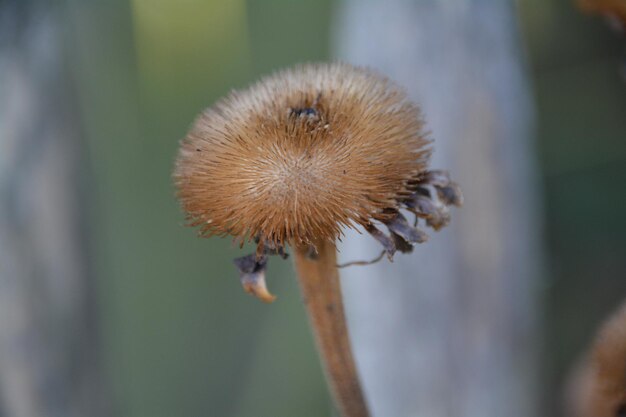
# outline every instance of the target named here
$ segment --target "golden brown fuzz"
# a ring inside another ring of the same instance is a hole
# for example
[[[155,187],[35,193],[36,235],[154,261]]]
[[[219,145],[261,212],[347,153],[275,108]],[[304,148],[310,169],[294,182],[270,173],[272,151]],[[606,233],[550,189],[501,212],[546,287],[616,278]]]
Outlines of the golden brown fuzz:
[[[574,417],[626,417],[626,303],[601,328],[588,355],[581,365],[576,374],[569,392],[569,401],[572,408],[570,414]]]
[[[201,235],[231,235],[241,243],[252,240],[258,244],[256,253],[235,260],[244,288],[265,301],[274,300],[265,287],[264,275],[268,255],[286,256],[285,245],[308,247],[313,257],[322,242],[333,244],[345,227],[361,226],[381,243],[389,259],[396,251],[411,252],[414,244],[426,241],[427,235],[417,227],[417,218],[423,219],[426,225],[437,230],[449,222],[449,206],[463,203],[460,189],[445,172],[426,170],[431,151],[424,133],[419,109],[407,99],[406,94],[388,79],[369,70],[345,64],[315,64],[298,66],[267,77],[245,90],[233,92],[200,115],[181,144],[174,173],[178,194],[191,226],[199,226]],[[415,213],[416,221],[411,226],[400,209]],[[375,226],[375,222],[384,224],[390,231],[387,235]]]
[[[233,92],[200,115],[182,144],[174,176],[182,204],[193,224],[200,226],[204,234],[232,235],[243,240],[258,238],[275,246],[289,244],[308,244],[318,238],[333,241],[340,235],[343,226],[366,225],[373,219],[385,218],[384,209],[397,207],[397,201],[410,193],[409,182],[425,170],[430,152],[423,131],[418,108],[406,99],[406,95],[389,80],[370,71],[344,64],[301,65],[266,77],[246,90]]]

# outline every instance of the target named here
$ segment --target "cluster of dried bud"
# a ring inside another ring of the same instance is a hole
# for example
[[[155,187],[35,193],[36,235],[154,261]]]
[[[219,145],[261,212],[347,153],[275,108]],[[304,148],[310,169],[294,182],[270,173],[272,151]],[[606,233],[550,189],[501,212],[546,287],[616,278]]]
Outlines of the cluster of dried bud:
[[[413,193],[407,197],[399,200],[396,207],[387,209],[390,217],[380,220],[389,229],[389,236],[378,229],[371,223],[366,226],[366,231],[381,243],[390,261],[397,250],[406,254],[412,252],[414,243],[423,243],[428,239],[428,235],[418,227],[418,218],[425,219],[426,225],[437,230],[447,225],[450,220],[449,206],[461,206],[463,202],[462,194],[459,186],[451,180],[447,171],[426,171],[417,179],[413,183],[412,189]],[[410,225],[404,215],[399,211],[403,208],[411,212],[416,216],[414,224]]]
[[[310,247],[310,255],[315,256],[315,242],[333,241],[341,237],[343,228],[361,226],[381,242],[390,259],[396,251],[411,252],[413,244],[423,242],[428,236],[414,225],[410,226],[400,210],[405,209],[424,219],[427,226],[438,229],[449,222],[449,205],[461,205],[460,188],[442,171],[428,171],[427,166],[431,151],[423,130],[419,108],[409,101],[403,91],[386,78],[366,69],[343,64],[302,65],[275,74],[242,91],[235,91],[201,114],[181,144],[174,175],[179,197],[191,225],[200,227],[201,235],[231,235],[242,244],[252,240],[257,242],[257,253],[236,260],[244,288],[267,302],[273,300],[265,285],[264,273],[268,255],[277,254],[285,257],[285,245]],[[390,235],[385,235],[374,226],[376,222],[386,224]]]

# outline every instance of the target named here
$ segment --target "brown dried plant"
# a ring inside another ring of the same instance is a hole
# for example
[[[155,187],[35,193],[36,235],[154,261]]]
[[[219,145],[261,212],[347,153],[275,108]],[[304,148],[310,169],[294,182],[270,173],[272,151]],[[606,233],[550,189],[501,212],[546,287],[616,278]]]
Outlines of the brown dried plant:
[[[603,324],[594,341],[589,351],[577,369],[569,386],[567,402],[570,409],[568,414],[574,417],[626,417],[626,302],[618,311]]]
[[[396,251],[411,252],[414,244],[424,242],[428,236],[418,227],[418,219],[436,230],[449,222],[449,206],[463,203],[460,189],[444,171],[429,171],[430,141],[425,137],[420,111],[394,83],[373,71],[345,64],[300,65],[267,77],[245,90],[233,92],[200,115],[181,145],[173,174],[179,197],[190,224],[199,228],[201,236],[233,236],[237,242],[255,241],[257,252],[235,260],[244,289],[267,302],[274,301],[265,284],[265,271],[269,254],[287,258],[287,245],[294,250],[300,284],[334,395],[344,417],[368,416],[367,409],[358,380],[346,328],[336,263],[335,241],[341,237],[343,229],[361,227],[381,243],[384,252],[391,259]],[[400,210],[416,215],[414,225],[410,224]],[[376,224],[384,224],[390,233],[380,231]]]

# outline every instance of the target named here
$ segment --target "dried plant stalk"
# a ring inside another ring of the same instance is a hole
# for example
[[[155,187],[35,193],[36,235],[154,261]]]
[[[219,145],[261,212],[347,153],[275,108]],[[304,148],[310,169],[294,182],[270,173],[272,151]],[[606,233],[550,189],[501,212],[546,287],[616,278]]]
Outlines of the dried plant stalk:
[[[310,255],[309,247],[301,246],[295,247],[295,264],[304,302],[315,337],[318,349],[325,368],[325,372],[336,403],[343,417],[365,417],[369,416],[353,356],[347,329],[340,286],[339,275],[336,265],[336,249],[333,243],[326,241],[320,241],[316,243],[317,253],[314,257]]]
[[[244,290],[266,302],[275,301],[264,280],[269,256],[287,257],[287,247],[294,249],[301,288],[334,397],[344,417],[366,417],[368,413],[349,344],[336,263],[335,242],[346,228],[362,227],[379,242],[390,260],[396,252],[409,253],[415,244],[426,242],[427,235],[418,226],[418,218],[426,226],[438,230],[450,221],[449,206],[461,206],[463,199],[460,189],[445,171],[427,169],[432,148],[425,134],[419,108],[390,80],[368,69],[337,63],[303,65],[268,76],[246,90],[233,92],[200,115],[181,144],[174,173],[177,192],[191,226],[198,226],[202,236],[230,235],[240,242],[255,241],[257,251],[234,260]],[[412,212],[416,218],[411,226],[401,211]],[[386,226],[388,234],[376,226]]]

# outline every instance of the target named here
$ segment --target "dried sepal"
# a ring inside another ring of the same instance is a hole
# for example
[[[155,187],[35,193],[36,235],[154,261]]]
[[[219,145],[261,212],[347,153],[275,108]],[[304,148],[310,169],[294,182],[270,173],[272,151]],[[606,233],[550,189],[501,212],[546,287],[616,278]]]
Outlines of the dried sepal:
[[[419,176],[408,182],[412,191],[404,194],[397,201],[395,206],[386,208],[377,220],[386,225],[389,230],[389,236],[383,233],[372,224],[366,226],[366,230],[382,245],[390,261],[397,250],[403,253],[411,253],[415,244],[427,242],[428,234],[418,227],[419,218],[423,220],[427,226],[435,230],[439,230],[450,223],[450,206],[460,207],[463,203],[463,195],[458,184],[452,181],[448,172],[441,170],[422,171]],[[416,215],[415,225],[410,225],[405,217],[399,210],[405,209]]]
[[[396,246],[394,242],[391,238],[386,235],[372,224],[370,224],[365,227],[366,231],[383,246],[383,248],[389,260],[393,260],[393,257],[396,251]]]
[[[271,241],[268,242],[258,237],[254,239],[257,245],[255,253],[234,259],[234,263],[239,271],[241,283],[245,291],[255,296],[265,302],[271,303],[277,298],[269,292],[267,288],[265,277],[269,256],[278,256],[283,259],[287,259],[289,255],[283,246],[277,245]]]
[[[451,217],[450,211],[448,206],[441,204],[437,204],[437,208],[435,214],[427,218],[426,219],[426,225],[437,231],[446,226],[450,223]]]
[[[427,184],[438,187],[444,187],[450,184],[451,181],[449,173],[447,171],[439,170],[430,170],[425,172],[422,178],[419,183],[423,184]]]
[[[427,241],[428,235],[423,231],[408,224],[406,218],[398,211],[391,219],[385,222],[386,225],[390,231],[404,239],[408,244],[423,243]]]
[[[421,192],[417,192],[412,198],[405,201],[406,206],[408,210],[412,211],[415,215],[421,218],[429,218],[437,215],[437,209],[436,205],[430,197],[430,194],[425,194],[429,191],[420,189]]]
[[[414,196],[405,203],[408,209],[417,215],[426,219],[426,224],[435,230],[438,230],[448,225],[450,221],[450,206],[462,206],[464,199],[460,187],[456,182],[452,181],[448,172],[440,170],[426,171],[418,182]],[[435,190],[435,196],[430,190]]]
[[[444,204],[448,206],[453,205],[459,207],[461,207],[463,203],[463,198],[461,190],[457,183],[451,180],[450,175],[447,171],[437,170],[426,171],[426,176],[421,180],[421,184],[427,184],[433,186],[437,193],[439,200]]]
[[[272,241],[265,241],[259,238],[255,239],[257,243],[257,251],[256,249],[257,256],[262,255],[276,255],[284,259],[288,259],[289,255],[285,250],[284,246],[279,245]]]
[[[392,240],[393,240],[394,244],[398,251],[402,253],[411,253],[413,250],[413,245],[405,240],[403,237],[391,231],[390,235]]]
[[[245,291],[255,296],[266,303],[271,303],[277,298],[268,291],[265,278],[265,274],[267,263],[267,256],[262,256],[259,258],[255,253],[235,259],[233,262],[239,271],[241,283]]]
[[[437,193],[440,200],[445,204],[449,206],[452,205],[460,208],[463,204],[463,198],[459,185],[453,182],[452,182],[448,186],[444,187],[436,187]]]

